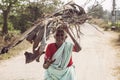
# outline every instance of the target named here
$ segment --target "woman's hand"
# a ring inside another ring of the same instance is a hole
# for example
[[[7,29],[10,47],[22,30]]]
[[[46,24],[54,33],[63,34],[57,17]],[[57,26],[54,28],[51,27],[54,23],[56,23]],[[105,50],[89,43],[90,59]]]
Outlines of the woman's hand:
[[[51,64],[56,60],[54,59],[55,60],[50,59],[47,59],[43,65],[44,68],[47,69],[48,69]]]
[[[55,60],[49,59],[47,59],[46,62],[46,64],[50,65],[56,60],[54,59]]]
[[[73,36],[69,30],[69,27],[66,25],[63,27],[64,29],[68,34],[74,43],[75,44],[75,48],[76,52],[78,52],[82,49],[81,48],[79,44]]]
[[[66,24],[64,27],[63,25],[63,29],[68,33],[69,33],[69,30]]]

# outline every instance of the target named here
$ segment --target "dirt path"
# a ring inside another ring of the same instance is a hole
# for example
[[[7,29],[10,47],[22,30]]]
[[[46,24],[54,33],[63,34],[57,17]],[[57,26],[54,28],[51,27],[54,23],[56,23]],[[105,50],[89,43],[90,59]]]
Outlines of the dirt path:
[[[112,76],[113,72],[114,65],[116,64],[115,61],[115,54],[117,53],[116,51],[111,45],[110,41],[111,39],[116,37],[113,33],[107,32],[105,32],[100,29],[103,33],[103,34],[98,31],[90,25],[86,23],[86,24],[81,27],[81,31],[85,34],[81,36],[81,40],[80,43],[82,47],[82,50],[78,53],[73,54],[73,59],[75,67],[77,78],[77,80],[116,80],[114,76]],[[44,74],[44,69],[42,68],[43,60],[43,55],[40,60],[41,60],[40,63],[35,62],[35,61],[29,64],[25,64],[24,55],[22,51],[21,54],[14,58],[3,62],[0,65],[0,80],[43,80]]]

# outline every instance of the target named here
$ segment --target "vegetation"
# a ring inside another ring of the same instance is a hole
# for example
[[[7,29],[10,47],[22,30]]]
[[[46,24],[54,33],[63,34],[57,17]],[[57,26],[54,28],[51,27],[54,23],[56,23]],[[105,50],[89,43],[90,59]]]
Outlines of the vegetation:
[[[57,5],[58,7],[60,3],[61,5],[61,2],[57,0],[51,0],[53,1],[45,0],[38,0],[35,2],[30,2],[30,0],[1,0],[0,7],[1,14],[0,15],[1,20],[0,22],[2,25],[2,31],[3,35],[8,33],[8,28],[9,24],[8,26],[9,23],[13,25],[14,29],[17,29],[21,31],[22,32],[26,31],[32,24],[33,22],[39,18],[43,17],[45,13],[46,14],[47,13],[48,14],[54,11],[57,7]]]
[[[3,34],[7,34],[8,33],[8,18],[9,18],[9,14],[10,14],[10,12],[12,12],[13,9],[21,4],[20,3],[22,2],[22,0],[1,0],[1,2],[0,2],[0,9],[2,11],[2,17],[3,17],[3,27],[2,27],[2,32]],[[24,0],[23,1],[24,1]]]
[[[0,63],[2,60],[6,60],[16,56],[17,55],[21,53],[19,52],[23,52],[22,51],[27,49],[31,47],[29,46],[33,47],[32,46],[28,41],[23,41],[22,43],[11,49],[10,50],[8,53],[2,54],[0,56]],[[26,44],[27,44],[27,45],[26,46]]]
[[[17,38],[19,37],[21,33],[25,32],[28,28],[32,27],[33,24],[37,19],[42,18],[46,15],[44,14],[49,14],[54,11],[63,3],[58,0],[51,0],[53,1],[47,0],[37,0],[33,2],[29,0],[1,0],[0,5],[0,48],[11,43],[12,42]],[[112,25],[111,24],[111,13],[108,11],[103,9],[102,5],[100,4],[97,5],[99,6],[93,7],[94,6],[89,7],[87,12],[89,16],[92,16],[92,19],[88,22],[96,24],[103,28],[108,29],[110,29]],[[116,27],[117,25],[117,31],[120,31],[120,11],[117,11],[117,21],[115,25]],[[1,55],[0,54],[0,59],[2,58],[3,60],[3,56],[6,56],[6,54],[4,55],[5,54]],[[15,53],[11,52],[8,53],[12,55]],[[21,47],[25,48],[21,45],[20,47]],[[20,48],[16,47],[14,48],[18,48],[18,49]],[[17,53],[20,51],[16,52]],[[13,48],[12,50],[14,50]],[[10,53],[14,53],[12,54]]]
[[[105,21],[102,19],[98,19],[92,18],[94,19],[89,20],[89,23],[92,23],[97,25],[102,28],[105,28],[110,26],[107,21]]]
[[[92,18],[92,19],[88,22],[96,24],[101,27],[105,29],[106,30],[112,30],[116,31],[118,35],[118,39],[117,39],[111,42],[115,44],[114,46],[115,48],[118,52],[116,56],[117,56],[118,62],[120,59],[120,51],[119,53],[120,49],[120,18],[119,14],[120,16],[120,11],[119,10],[115,12],[118,14],[116,15],[117,19],[116,17],[116,23],[114,24],[111,23],[111,16],[110,12],[106,10],[104,11],[101,5],[98,6],[93,8],[94,7],[89,7],[88,10],[88,15],[93,17]],[[116,71],[112,74],[117,77],[117,80],[120,80],[120,65],[116,66],[113,70],[114,71]],[[113,27],[114,26],[116,27]]]
[[[117,16],[116,21],[117,22],[113,25],[112,23],[111,25],[111,13],[108,11],[103,9],[102,5],[101,4],[97,4],[97,6],[92,7],[94,6],[92,6],[88,8],[88,12],[87,12],[90,17],[91,15],[92,19],[91,21],[90,19],[90,23],[93,23],[98,25],[103,28],[105,28],[105,30],[111,30],[113,27],[114,25],[115,27],[114,31],[116,31],[120,32],[120,18],[119,14],[120,16],[120,12],[118,9],[117,12],[116,18]]]
[[[117,52],[116,55],[116,62],[118,65],[116,65],[113,69],[114,73],[112,74],[118,79],[116,80],[120,80],[120,63],[119,65],[120,62],[120,32],[119,34],[117,33],[118,34],[118,38],[114,39],[115,40],[111,41],[115,43],[113,45]]]
[[[33,24],[37,19],[42,18],[46,15],[44,14],[50,14],[50,13],[55,11],[57,7],[59,7],[62,3],[58,0],[35,0],[35,2],[31,2],[30,0],[1,0],[0,5],[0,49],[4,46],[9,44],[15,40],[16,40],[16,38],[20,37],[21,33],[25,32],[28,28],[32,27]],[[111,12],[104,10],[101,4],[98,4],[98,6],[94,7],[93,6],[89,7],[87,12],[89,16],[92,16],[92,18],[89,22],[89,23],[93,23],[98,25],[99,26],[103,28],[105,28],[105,30],[111,29],[111,28],[113,25],[111,25]],[[0,61],[3,60],[8,59],[15,56],[15,55],[19,54],[20,51],[25,50],[31,46],[32,46],[31,44],[26,41],[23,41],[22,43],[12,49],[7,53],[5,54],[1,54],[0,57]],[[120,32],[120,12],[118,9],[117,14],[117,22],[114,24],[116,27],[116,31]],[[117,71],[116,75],[118,75],[120,72],[120,67],[119,65],[116,69]],[[118,43],[120,43],[120,36],[117,42]],[[120,57],[120,53],[118,53],[119,59]],[[118,79],[119,80],[120,80],[120,78]]]
[[[20,37],[21,33],[25,32],[28,29],[33,26],[34,23],[37,19],[42,18],[43,18],[45,14],[50,14],[50,13],[55,11],[57,7],[59,7],[62,3],[58,0],[51,0],[53,1],[45,0],[37,0],[33,2],[29,0],[1,0],[0,5],[0,49],[5,46],[13,42],[18,38]],[[4,54],[0,55],[0,60],[5,60],[3,59],[10,58],[12,56],[17,55],[15,54],[20,52],[19,51],[23,50],[31,46],[28,46],[31,43],[27,43],[26,41],[25,40],[24,42],[10,50],[7,54]],[[27,44],[27,47],[26,45]]]
[[[93,17],[94,18],[103,18],[105,14],[104,10],[103,9],[102,5],[98,4],[98,6],[94,7],[92,6],[88,8],[88,11],[89,15]]]

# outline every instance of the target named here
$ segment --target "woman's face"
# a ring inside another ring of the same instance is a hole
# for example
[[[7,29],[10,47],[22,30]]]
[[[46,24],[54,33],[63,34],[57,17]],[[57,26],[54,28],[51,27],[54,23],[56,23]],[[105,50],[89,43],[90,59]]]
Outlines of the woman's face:
[[[55,35],[55,39],[57,44],[61,45],[65,40],[67,36],[66,36],[64,31],[62,30],[57,30],[56,34]]]

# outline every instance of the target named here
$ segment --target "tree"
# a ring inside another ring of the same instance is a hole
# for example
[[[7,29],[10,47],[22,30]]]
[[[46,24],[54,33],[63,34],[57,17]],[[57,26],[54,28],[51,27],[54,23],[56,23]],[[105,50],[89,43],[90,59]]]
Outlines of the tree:
[[[8,21],[8,18],[10,13],[13,8],[19,5],[21,1],[26,1],[24,0],[1,0],[0,5],[0,10],[2,11],[3,21],[2,33],[5,34],[9,33],[8,32],[8,23],[7,25]]]
[[[116,19],[119,20],[120,20],[120,10],[116,10]]]
[[[13,24],[14,29],[20,30],[21,34],[22,33],[32,26],[32,23],[38,19],[41,18],[45,17],[44,16],[44,14],[49,14],[55,12],[55,9],[62,3],[58,0],[51,0],[53,1],[47,0],[38,0],[32,1],[28,0],[24,6],[18,6],[20,7],[15,9],[15,10],[16,11],[11,13],[9,19],[8,17],[9,21]]]
[[[107,10],[104,10],[104,12],[103,19],[108,22],[109,21],[111,21],[111,12]]]
[[[104,16],[104,11],[102,5],[98,4],[97,6],[93,7],[93,6],[88,8],[88,12],[90,16],[92,16],[94,18],[103,18]]]

